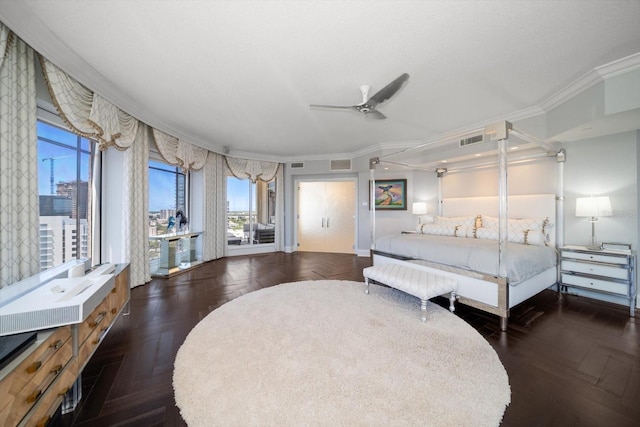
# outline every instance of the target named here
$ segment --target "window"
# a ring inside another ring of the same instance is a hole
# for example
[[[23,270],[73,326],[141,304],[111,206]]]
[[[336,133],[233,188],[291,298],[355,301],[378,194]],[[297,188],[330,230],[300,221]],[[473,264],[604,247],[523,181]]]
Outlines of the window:
[[[275,211],[276,181],[265,182],[259,180],[255,183],[251,183],[249,179],[240,179],[234,176],[228,176],[227,181],[227,245],[249,245],[269,243],[274,243],[275,231]]]
[[[181,168],[154,160],[149,160],[149,236],[163,235],[181,230],[180,225],[176,223],[176,213],[181,210],[188,219],[187,205],[188,185],[188,175],[182,172]],[[151,267],[151,272],[155,272],[158,267],[158,260],[160,256],[160,240],[151,239],[149,244]]]
[[[88,214],[91,202],[90,189],[91,166],[96,143],[62,128],[38,120],[37,126],[38,142],[38,176],[40,219],[40,265],[42,271],[76,258],[87,258],[92,256],[89,243],[91,239]]]

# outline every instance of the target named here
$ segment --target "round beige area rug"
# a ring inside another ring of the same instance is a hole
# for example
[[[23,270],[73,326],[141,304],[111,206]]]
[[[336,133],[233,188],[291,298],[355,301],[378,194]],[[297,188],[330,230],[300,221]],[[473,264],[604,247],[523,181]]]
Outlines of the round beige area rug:
[[[510,399],[510,389],[506,372],[494,350],[476,331],[462,320],[435,304],[429,303],[427,323],[421,323],[419,300],[396,290],[373,285],[369,296],[364,293],[365,284],[351,281],[307,281],[283,284],[244,295],[214,310],[192,330],[179,350],[175,361],[173,382],[176,402],[185,421],[191,426],[304,426],[367,425],[498,426]]]

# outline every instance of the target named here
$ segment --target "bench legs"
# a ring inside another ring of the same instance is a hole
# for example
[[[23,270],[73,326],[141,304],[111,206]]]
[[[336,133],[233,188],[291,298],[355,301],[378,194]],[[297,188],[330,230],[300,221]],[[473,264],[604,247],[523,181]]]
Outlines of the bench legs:
[[[428,300],[424,299],[420,299],[421,315],[421,321],[426,324],[427,318],[427,306]],[[449,297],[449,309],[451,313],[455,312],[455,304],[457,295],[455,291],[451,291]],[[369,279],[365,276],[365,294],[369,295]]]
[[[457,292],[453,291],[450,293],[449,300],[449,309],[451,313],[455,312],[456,293]]]
[[[424,323],[426,323],[427,319],[427,304],[428,300],[421,299],[421,321]]]

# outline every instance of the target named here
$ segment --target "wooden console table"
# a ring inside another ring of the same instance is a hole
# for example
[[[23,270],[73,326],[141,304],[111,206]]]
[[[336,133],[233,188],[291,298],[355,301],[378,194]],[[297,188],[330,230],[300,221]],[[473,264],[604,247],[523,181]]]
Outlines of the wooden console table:
[[[51,329],[37,331],[37,340],[0,371],[0,426],[46,426],[60,407],[64,414],[73,411],[81,398],[81,373],[89,360],[117,318],[126,309],[130,297],[129,264],[118,264],[113,272],[114,275],[107,284],[112,289],[82,322]]]

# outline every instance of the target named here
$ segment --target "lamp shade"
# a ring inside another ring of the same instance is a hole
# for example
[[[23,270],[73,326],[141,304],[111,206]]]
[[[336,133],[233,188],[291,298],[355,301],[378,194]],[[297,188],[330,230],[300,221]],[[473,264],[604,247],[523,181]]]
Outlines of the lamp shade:
[[[412,213],[415,215],[426,215],[427,213],[427,203],[425,202],[414,202],[412,205]]]
[[[609,196],[602,196],[600,197],[578,197],[576,200],[576,217],[597,217],[612,216],[612,209]]]

